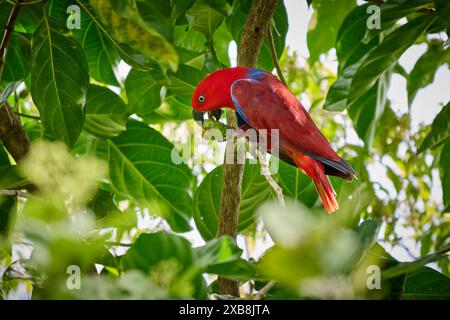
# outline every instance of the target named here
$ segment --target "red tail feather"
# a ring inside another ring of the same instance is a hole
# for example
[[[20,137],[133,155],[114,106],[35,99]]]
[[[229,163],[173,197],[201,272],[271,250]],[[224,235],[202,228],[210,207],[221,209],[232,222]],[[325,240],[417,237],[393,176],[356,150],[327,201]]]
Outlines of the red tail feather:
[[[335,196],[337,196],[330,182],[325,173],[324,165],[320,162],[306,155],[296,152],[294,155],[293,159],[299,169],[312,178],[319,196],[327,212],[330,214],[339,209],[339,206]]]

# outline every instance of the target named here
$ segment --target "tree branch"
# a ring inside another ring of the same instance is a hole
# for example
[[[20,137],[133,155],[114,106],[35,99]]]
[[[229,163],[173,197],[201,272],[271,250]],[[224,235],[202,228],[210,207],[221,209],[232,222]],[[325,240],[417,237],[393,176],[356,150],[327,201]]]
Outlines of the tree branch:
[[[29,194],[16,190],[0,190],[0,196],[12,196],[19,197],[27,199],[29,198]]]
[[[28,137],[23,129],[20,121],[11,108],[6,102],[2,105],[0,105],[0,139],[8,152],[9,152],[16,162],[19,162],[29,150],[30,142]],[[2,81],[2,76],[4,68],[7,50],[12,33],[14,29],[14,25],[20,10],[22,0],[17,0],[11,11],[6,25],[5,30],[0,46],[0,84]]]
[[[276,283],[275,281],[269,281],[264,287],[255,294],[253,300],[261,300],[273,287]]]
[[[235,149],[236,141],[236,137],[227,140],[225,155],[229,154],[234,151],[234,163],[228,164],[224,162],[224,170],[221,194],[221,202],[219,215],[218,236],[228,235],[236,238],[240,204],[240,196],[244,166],[237,163],[237,153]],[[240,45],[238,52],[238,65],[249,67],[255,66],[261,45],[277,6],[278,0],[253,0],[252,6],[249,13],[244,29],[241,36]],[[229,294],[235,296],[239,296],[239,289],[238,282],[229,279],[219,278],[218,281],[221,294]],[[235,128],[237,127],[237,120],[235,111],[227,112],[227,124]]]
[[[11,11],[8,19],[0,46],[0,81],[2,78],[3,70],[4,68],[7,49],[10,39],[14,29],[14,24],[20,10],[20,2],[23,0],[17,0]]]
[[[25,156],[29,149],[30,145],[30,141],[23,128],[20,121],[9,105],[6,103],[2,106],[0,106],[0,140],[2,141],[5,148],[9,152],[16,162],[18,162]]]

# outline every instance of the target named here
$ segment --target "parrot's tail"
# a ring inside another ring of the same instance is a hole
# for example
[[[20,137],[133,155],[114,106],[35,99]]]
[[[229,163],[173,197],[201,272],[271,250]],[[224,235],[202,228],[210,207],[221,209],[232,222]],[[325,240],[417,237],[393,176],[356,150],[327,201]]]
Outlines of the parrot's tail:
[[[317,180],[313,179],[316,189],[323,204],[326,211],[330,214],[339,209],[339,205],[336,199],[336,194],[329,180],[325,174],[321,174]]]
[[[336,199],[336,194],[328,178],[325,173],[324,165],[320,162],[306,155],[299,153],[295,153],[293,159],[298,168],[310,177],[311,177],[315,185],[318,194],[323,204],[326,211],[330,214],[336,211],[339,207],[338,203]]]

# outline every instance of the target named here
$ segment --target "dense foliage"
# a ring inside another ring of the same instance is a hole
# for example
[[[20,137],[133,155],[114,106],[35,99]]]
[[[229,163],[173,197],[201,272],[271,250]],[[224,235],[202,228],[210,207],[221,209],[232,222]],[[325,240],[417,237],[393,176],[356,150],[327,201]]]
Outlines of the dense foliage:
[[[271,299],[326,298],[450,298],[450,260],[446,253],[450,244],[450,105],[447,100],[431,125],[412,128],[410,113],[394,113],[387,95],[393,73],[406,78],[410,106],[419,90],[433,82],[435,71],[444,64],[450,67],[450,49],[444,39],[450,34],[450,2],[446,0],[395,0],[373,1],[381,13],[380,28],[368,29],[367,20],[374,17],[367,11],[372,2],[309,0],[313,13],[308,32],[309,59],[305,60],[286,49],[288,18],[283,0],[279,3],[272,23],[274,46],[289,88],[307,105],[316,122],[341,155],[353,165],[360,180],[350,183],[332,179],[342,208],[330,217],[322,208],[310,179],[292,166],[282,163],[274,177],[283,190],[287,205],[282,208],[257,164],[245,163],[238,241],[229,237],[216,238],[224,160],[209,151],[220,150],[223,142],[207,141],[202,148],[188,144],[196,129],[191,114],[191,95],[198,82],[208,73],[232,64],[228,51],[232,40],[238,45],[252,0],[46,0],[0,0],[0,22],[6,26],[15,7],[20,7],[11,32],[1,75],[0,107],[13,109],[32,144],[24,160],[18,161],[0,145],[0,297],[30,298],[220,298],[216,275],[240,281],[242,297],[251,297],[268,283],[273,286],[264,296]],[[426,44],[428,48],[409,73],[398,62],[403,53],[415,44]],[[404,263],[395,259],[384,248],[412,245],[419,247],[421,256]],[[257,68],[275,70],[268,37],[260,50]],[[335,52],[339,65],[336,75],[323,62],[330,51]],[[382,269],[379,289],[368,286],[374,265]],[[69,266],[80,268],[81,289],[71,287],[73,276]],[[386,172],[386,183],[380,183],[373,173],[375,163]],[[175,163],[172,159],[182,149],[184,162]],[[356,131],[357,141],[348,136]],[[9,30],[0,30],[0,38]]]

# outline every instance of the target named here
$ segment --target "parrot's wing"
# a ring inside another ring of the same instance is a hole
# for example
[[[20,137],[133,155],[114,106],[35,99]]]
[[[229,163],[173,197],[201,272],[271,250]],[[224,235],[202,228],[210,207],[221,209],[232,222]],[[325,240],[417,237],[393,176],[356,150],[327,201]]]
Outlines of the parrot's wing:
[[[231,87],[231,97],[238,113],[250,126],[256,129],[279,129],[280,147],[286,146],[297,151],[308,155],[342,173],[343,178],[350,179],[354,172],[351,168],[332,148],[327,140],[323,135],[315,124],[310,116],[297,99],[276,77],[269,75],[259,80],[250,78],[238,80],[233,83]]]

